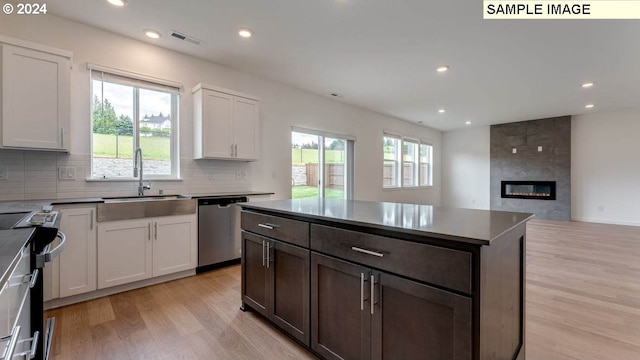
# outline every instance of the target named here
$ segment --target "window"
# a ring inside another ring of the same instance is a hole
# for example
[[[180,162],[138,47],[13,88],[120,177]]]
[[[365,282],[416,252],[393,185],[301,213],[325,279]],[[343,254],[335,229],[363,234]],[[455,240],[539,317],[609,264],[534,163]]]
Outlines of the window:
[[[420,149],[419,164],[420,170],[419,176],[420,182],[420,186],[433,186],[432,171],[432,146],[427,144],[420,144]]]
[[[400,158],[401,140],[402,139],[390,136],[385,136],[383,150],[384,155],[383,174],[383,187],[390,188],[400,187],[401,170],[400,163]]]
[[[92,158],[91,177],[97,179],[133,179],[134,157],[136,147],[142,150],[145,179],[175,179],[179,177],[179,159],[177,147],[178,129],[178,87],[152,81],[148,78],[140,79],[133,76],[123,76],[121,71],[108,72],[91,68],[92,126],[91,132]]]
[[[432,186],[432,157],[433,149],[431,145],[416,139],[404,138],[400,136],[385,134],[383,138],[383,188],[404,188]]]
[[[403,153],[402,157],[403,159],[402,163],[403,165],[403,187],[414,187],[418,186],[418,147],[419,145],[417,141],[414,141],[405,139],[403,143]]]
[[[347,136],[327,133],[320,131],[294,128],[291,134],[292,168],[291,199],[314,197],[350,199],[352,195],[353,181],[353,153],[354,139]]]

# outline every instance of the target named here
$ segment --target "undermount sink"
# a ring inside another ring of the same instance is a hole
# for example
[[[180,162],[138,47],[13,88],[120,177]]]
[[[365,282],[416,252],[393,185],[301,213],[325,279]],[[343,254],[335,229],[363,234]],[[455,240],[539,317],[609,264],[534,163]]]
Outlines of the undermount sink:
[[[144,196],[122,197],[103,197],[104,203],[98,203],[97,210],[97,222],[120,220],[135,219],[151,217],[192,214],[196,213],[197,201],[188,196],[180,195],[168,195],[166,196]]]

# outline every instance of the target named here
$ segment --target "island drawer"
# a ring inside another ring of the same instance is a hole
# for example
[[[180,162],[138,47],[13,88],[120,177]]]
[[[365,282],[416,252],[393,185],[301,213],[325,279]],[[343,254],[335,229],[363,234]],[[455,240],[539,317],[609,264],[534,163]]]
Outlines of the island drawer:
[[[311,249],[315,251],[397,274],[428,283],[470,294],[472,290],[472,253],[424,244],[337,228],[320,225],[311,224]]]
[[[243,230],[255,233],[287,242],[300,246],[309,248],[309,223],[305,222],[273,216],[246,211],[242,211],[241,218],[241,226]]]

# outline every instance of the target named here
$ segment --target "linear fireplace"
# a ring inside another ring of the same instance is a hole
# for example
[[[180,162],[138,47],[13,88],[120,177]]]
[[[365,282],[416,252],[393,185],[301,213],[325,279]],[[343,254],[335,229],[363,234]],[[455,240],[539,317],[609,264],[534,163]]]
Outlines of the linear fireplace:
[[[533,199],[544,200],[556,200],[556,181],[501,181],[501,198],[508,198]]]

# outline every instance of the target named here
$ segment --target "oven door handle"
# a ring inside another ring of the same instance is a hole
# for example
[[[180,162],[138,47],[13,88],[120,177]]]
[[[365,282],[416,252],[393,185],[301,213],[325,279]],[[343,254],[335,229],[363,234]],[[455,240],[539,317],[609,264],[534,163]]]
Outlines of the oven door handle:
[[[46,262],[49,262],[55,258],[61,253],[64,248],[66,240],[66,235],[58,230],[56,237],[60,239],[60,242],[53,250],[49,250],[50,246],[51,245],[47,245],[44,250],[41,254],[36,255],[36,268],[42,268]]]

